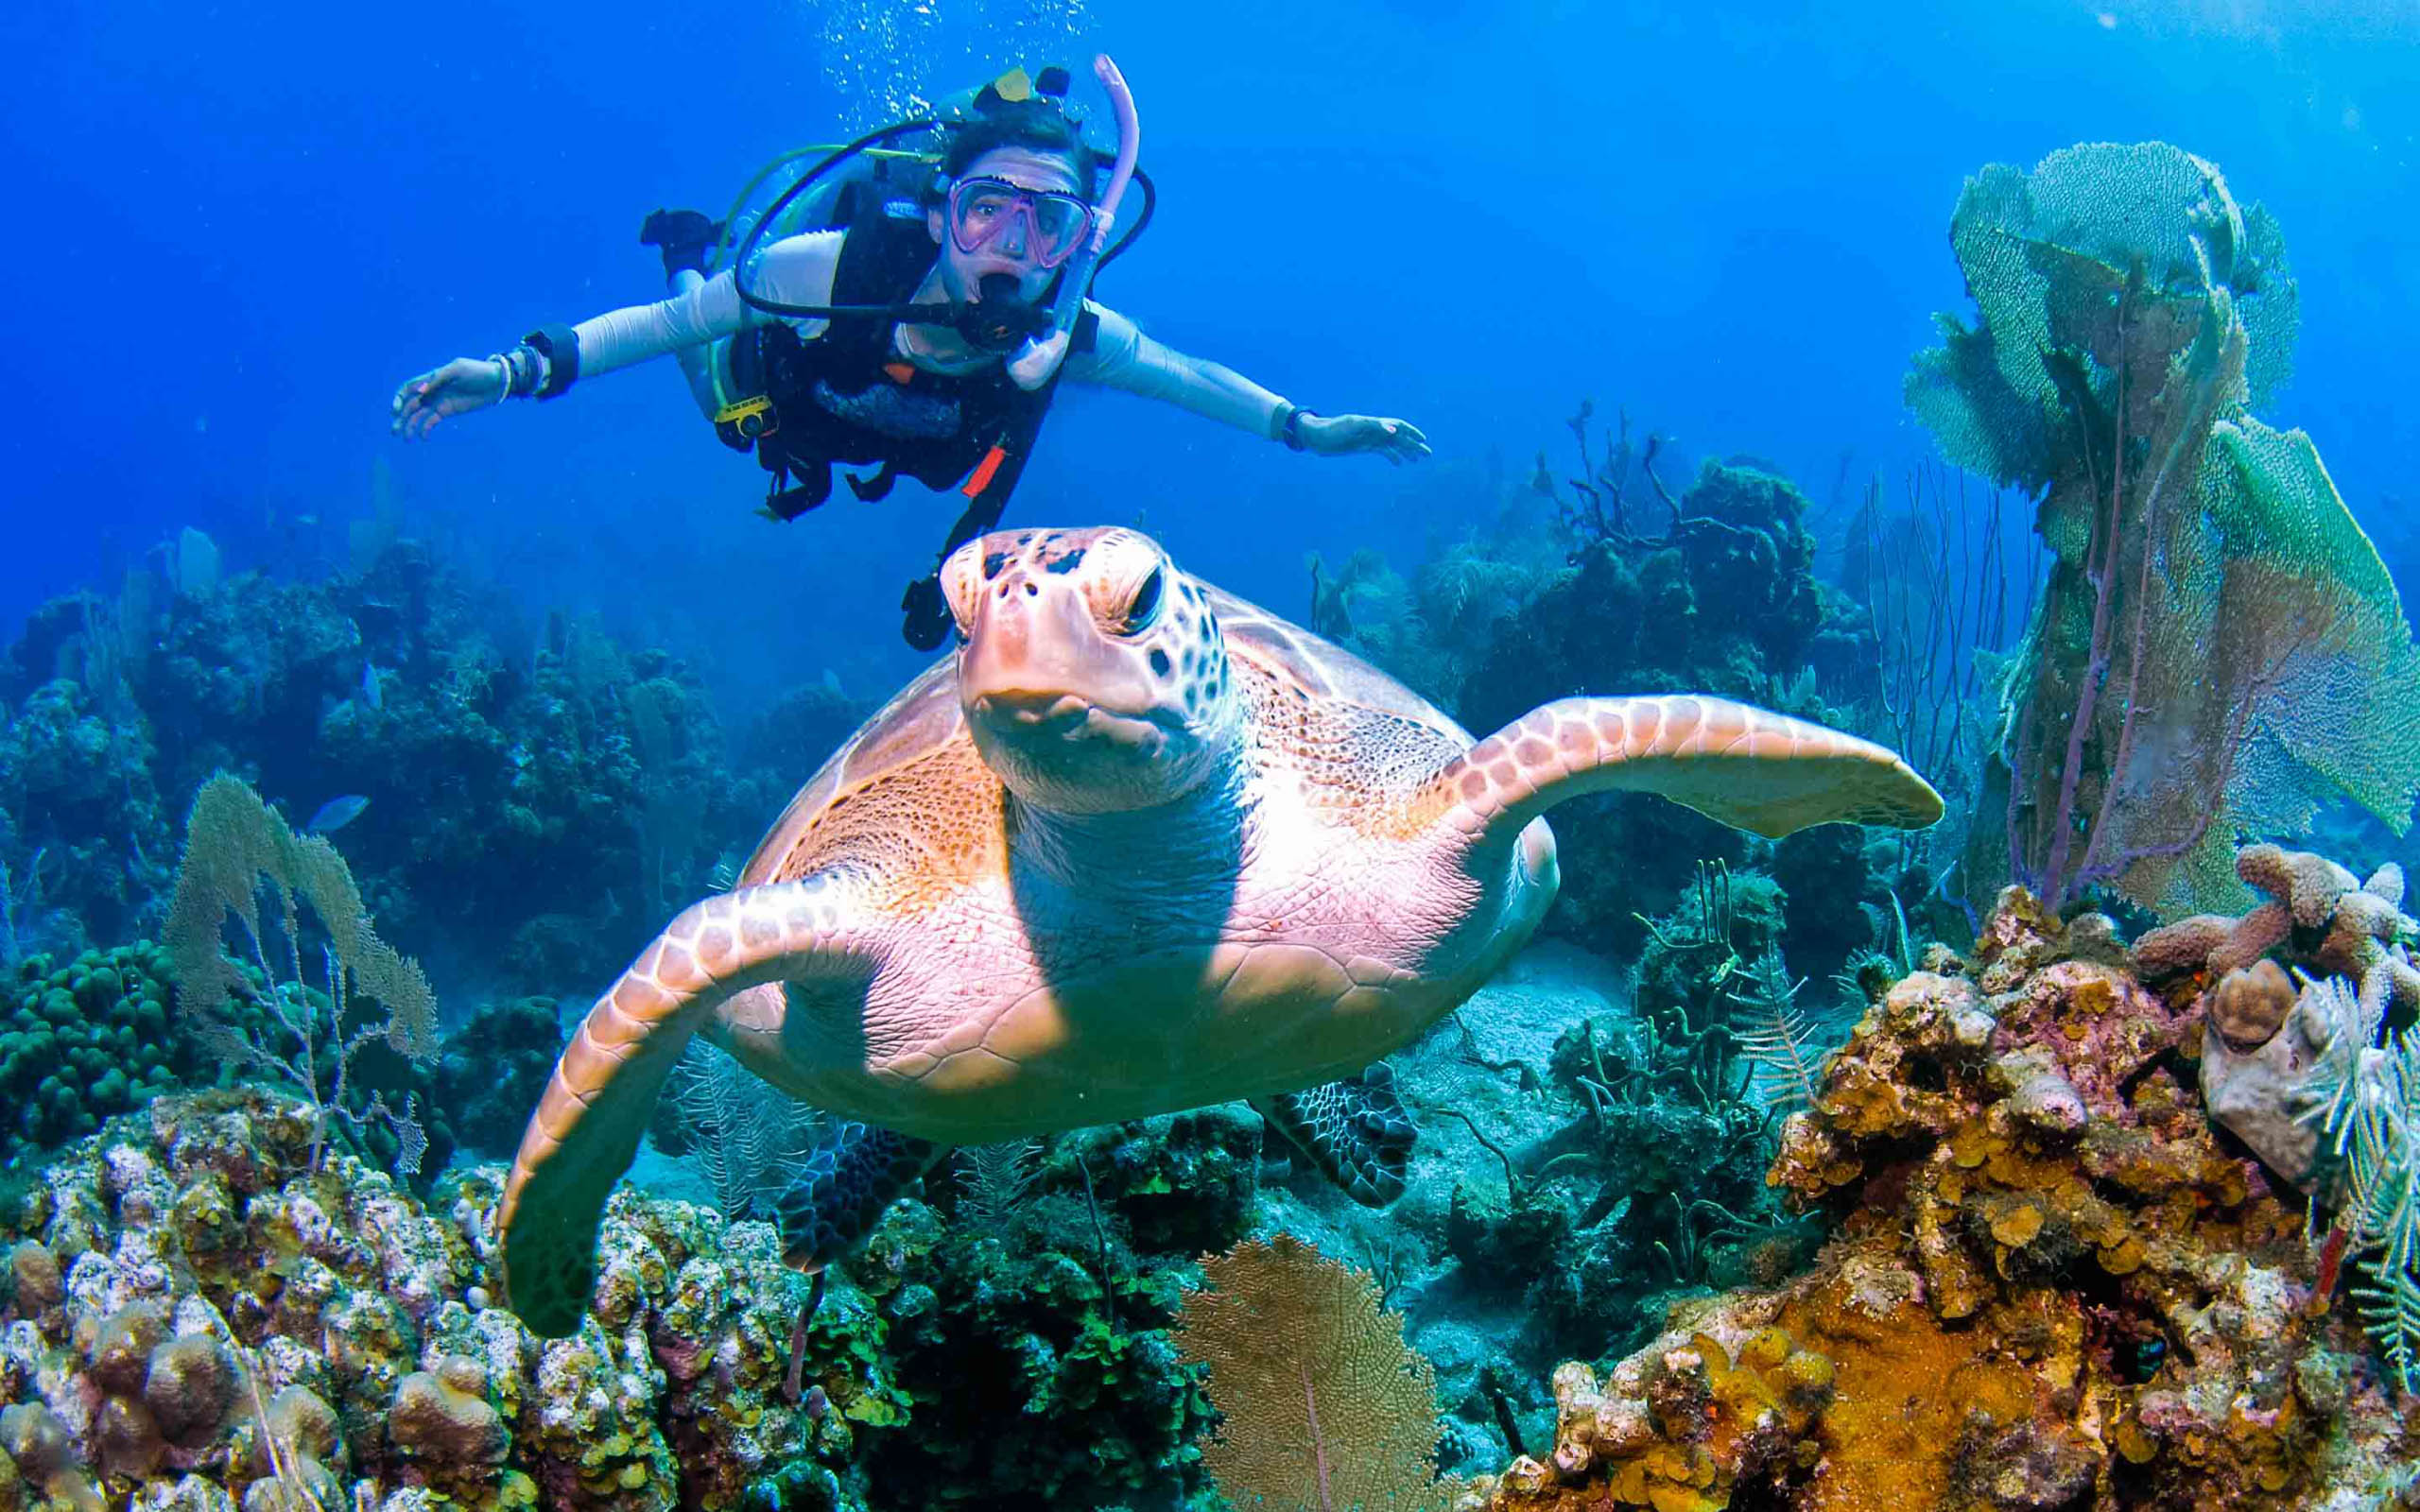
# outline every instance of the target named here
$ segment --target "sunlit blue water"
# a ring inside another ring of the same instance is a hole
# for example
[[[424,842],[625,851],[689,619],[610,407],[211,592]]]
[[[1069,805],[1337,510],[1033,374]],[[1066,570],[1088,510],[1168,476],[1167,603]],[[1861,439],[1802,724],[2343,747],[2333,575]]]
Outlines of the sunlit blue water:
[[[485,354],[531,327],[658,296],[659,270],[634,232],[656,205],[719,206],[764,158],[1019,62],[1113,50],[1136,88],[1164,206],[1150,238],[1099,289],[1167,342],[1225,362],[1313,408],[1402,414],[1428,430],[1439,455],[1423,471],[1307,458],[1122,395],[1068,394],[1011,518],[1070,523],[1144,519],[1191,567],[1298,614],[1308,593],[1303,555],[1373,541],[1408,551],[1465,524],[1491,464],[1521,472],[1582,394],[1620,404],[1693,454],[1750,452],[1783,464],[1822,501],[1849,455],[1859,474],[1927,447],[1899,404],[1900,378],[1935,309],[1964,307],[1944,232],[1964,174],[2087,139],[2167,138],[2218,162],[2239,197],[2276,210],[2303,286],[2299,376],[2271,418],[2312,429],[2348,501],[2402,555],[2392,514],[2416,432],[2407,392],[2420,264],[2411,256],[2420,17],[2411,6],[2069,3],[1878,7],[1402,3],[1019,3],[682,8],[524,0],[387,12],[265,1],[212,6],[12,7],[0,28],[11,77],[0,109],[14,208],[0,404],[11,547],[0,560],[0,615],[16,615],[191,524],[212,531],[239,569],[318,549],[294,516],[337,521],[371,508],[373,462],[387,461],[395,507],[490,558],[540,606],[593,603],[699,657],[723,687],[760,691],[836,667],[854,687],[881,688],[913,663],[894,634],[897,585],[935,546],[951,511],[912,489],[778,529],[752,517],[762,475],[713,441],[667,363],[585,385],[565,402],[466,418],[412,449],[387,437],[386,399],[400,379],[458,353]]]

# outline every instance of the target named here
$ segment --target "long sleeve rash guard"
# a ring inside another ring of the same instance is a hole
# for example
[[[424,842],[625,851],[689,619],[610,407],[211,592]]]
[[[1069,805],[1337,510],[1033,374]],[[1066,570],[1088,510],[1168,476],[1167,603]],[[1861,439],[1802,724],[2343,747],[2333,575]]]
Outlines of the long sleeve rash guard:
[[[1126,317],[1088,301],[1100,324],[1092,351],[1067,356],[1062,372],[1069,379],[1157,399],[1267,438],[1287,402],[1226,367],[1177,352],[1145,335]],[[821,335],[828,321],[771,316],[739,300],[733,270],[727,269],[665,301],[610,311],[576,326],[582,377],[694,348],[751,327],[786,318],[804,340]],[[830,302],[842,232],[822,231],[785,238],[761,250],[751,284],[778,304],[821,305]],[[893,341],[904,358],[935,372],[966,372],[980,363],[950,365],[907,347],[899,332]]]

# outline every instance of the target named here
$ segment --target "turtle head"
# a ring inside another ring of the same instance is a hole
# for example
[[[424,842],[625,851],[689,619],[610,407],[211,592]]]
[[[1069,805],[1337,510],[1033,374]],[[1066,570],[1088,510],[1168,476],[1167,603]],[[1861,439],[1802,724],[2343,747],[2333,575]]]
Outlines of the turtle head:
[[[995,532],[960,547],[944,564],[941,577],[960,637],[957,684],[975,744],[988,765],[1021,799],[1047,810],[1103,814],[1156,807],[1193,792],[1234,762],[1243,730],[1220,629],[1201,585],[1182,573],[1155,541],[1129,529]]]

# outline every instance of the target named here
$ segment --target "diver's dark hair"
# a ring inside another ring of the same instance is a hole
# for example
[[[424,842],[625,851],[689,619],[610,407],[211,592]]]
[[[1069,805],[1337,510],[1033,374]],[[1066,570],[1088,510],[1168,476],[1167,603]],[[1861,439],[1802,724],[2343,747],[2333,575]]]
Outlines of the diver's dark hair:
[[[947,179],[955,180],[984,154],[1002,146],[1018,146],[1070,159],[1080,192],[1089,198],[1093,193],[1098,155],[1083,141],[1080,131],[1054,99],[1037,96],[1016,101],[998,101],[963,123],[945,129],[941,170]]]

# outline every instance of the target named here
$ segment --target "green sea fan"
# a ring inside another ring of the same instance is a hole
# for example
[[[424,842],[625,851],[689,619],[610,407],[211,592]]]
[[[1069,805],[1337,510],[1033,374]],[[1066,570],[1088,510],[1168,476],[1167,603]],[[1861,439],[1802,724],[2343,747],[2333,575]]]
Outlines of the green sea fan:
[[[2086,145],[2053,153],[2029,173],[1996,164],[1966,183],[1950,238],[1980,321],[1941,317],[1942,345],[1916,356],[1904,394],[1951,460],[2037,498],[2035,524],[2052,558],[2006,693],[1977,812],[2006,814],[2008,824],[1972,831],[1965,859],[1969,902],[1981,908],[2003,879],[2026,883],[2054,910],[2094,886],[2113,889],[2162,913],[2235,909],[2243,900],[2232,859],[2240,833],[2302,834],[2324,805],[2349,799],[2401,833],[2420,787],[2420,663],[2391,576],[2336,490],[2308,436],[2267,427],[2250,414],[2290,372],[2299,298],[2273,218],[2237,200],[2215,165],[2166,144]]]

